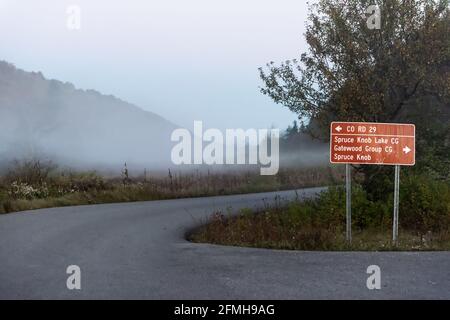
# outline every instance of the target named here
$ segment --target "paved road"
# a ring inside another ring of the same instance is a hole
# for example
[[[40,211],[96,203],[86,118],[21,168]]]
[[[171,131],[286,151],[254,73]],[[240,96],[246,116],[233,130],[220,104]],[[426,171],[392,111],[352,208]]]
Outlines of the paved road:
[[[273,200],[276,193],[286,200],[296,197],[294,191],[285,192],[162,201],[114,204],[47,209],[0,216],[0,299],[46,299],[50,298],[73,299],[85,298],[190,299],[328,299],[357,298],[369,299],[392,298],[450,298],[450,253],[344,253],[298,252],[226,247],[203,244],[193,244],[183,240],[187,230],[197,225],[215,210],[231,208],[235,210],[244,207],[260,207]],[[366,286],[367,267],[374,264],[380,266],[382,273],[382,290],[369,291]],[[67,290],[66,285],[66,269],[68,265],[78,265],[81,269],[81,290]],[[305,189],[299,192],[300,197],[312,197],[320,189]]]

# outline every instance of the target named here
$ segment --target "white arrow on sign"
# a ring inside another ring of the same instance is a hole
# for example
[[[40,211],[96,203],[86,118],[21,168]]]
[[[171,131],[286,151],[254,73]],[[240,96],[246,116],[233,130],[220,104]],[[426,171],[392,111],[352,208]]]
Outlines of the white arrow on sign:
[[[340,126],[338,126],[335,128],[337,132],[340,132],[342,129],[342,127]]]
[[[403,149],[403,152],[406,154],[410,153],[412,150],[407,146],[406,145]]]

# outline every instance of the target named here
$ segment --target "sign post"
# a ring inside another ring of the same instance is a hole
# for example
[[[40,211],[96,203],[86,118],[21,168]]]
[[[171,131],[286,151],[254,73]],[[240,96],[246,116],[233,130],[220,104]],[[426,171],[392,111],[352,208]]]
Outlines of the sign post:
[[[415,166],[415,125],[409,124],[375,123],[357,122],[332,122],[330,132],[330,162],[334,164],[346,164],[346,237],[349,244],[352,238],[351,231],[351,164],[394,165],[395,169],[394,207],[393,218],[393,241],[396,245],[398,241],[399,209],[399,190],[400,166]]]
[[[394,193],[394,203],[393,224],[393,241],[397,246],[398,240],[398,233],[399,213],[399,193],[400,173],[400,166],[396,164],[395,168],[395,172]]]
[[[351,217],[351,166],[350,164],[346,164],[346,238],[347,242],[351,244],[352,238]]]

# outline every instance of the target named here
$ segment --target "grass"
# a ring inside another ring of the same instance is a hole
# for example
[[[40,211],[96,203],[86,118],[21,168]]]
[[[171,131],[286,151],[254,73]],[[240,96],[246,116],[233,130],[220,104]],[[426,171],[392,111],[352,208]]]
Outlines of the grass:
[[[221,245],[246,247],[289,250],[324,251],[443,251],[450,250],[450,233],[446,232],[430,235],[417,233],[400,229],[400,239],[396,246],[392,241],[392,234],[390,229],[383,230],[375,229],[354,231],[352,235],[352,243],[348,244],[345,238],[345,232],[316,228],[292,228],[272,223],[273,219],[268,214],[261,213],[252,218],[236,217],[228,218],[226,222],[211,221],[188,236],[189,241],[200,243],[209,243]]]
[[[157,173],[151,174],[147,172],[132,176],[127,170],[126,174],[106,177],[95,172],[75,172],[61,170],[49,163],[42,163],[38,161],[16,162],[10,169],[0,176],[0,213],[5,213],[53,207],[123,202],[141,201],[234,194],[272,191],[315,186],[321,186],[339,183],[342,179],[342,174],[339,169],[325,168],[292,169],[282,170],[275,176],[260,176],[258,171],[212,172],[208,170],[179,173],[168,170],[166,174]]]
[[[361,188],[357,187],[353,190],[353,240],[350,246],[345,239],[345,193],[341,187],[334,187],[323,193],[316,199],[293,202],[285,207],[274,207],[255,213],[250,210],[244,210],[236,216],[228,215],[218,212],[212,215],[208,221],[187,237],[190,241],[201,243],[210,243],[223,245],[292,250],[347,251],[421,251],[450,250],[450,189],[447,183],[424,181],[419,178],[410,178],[403,189],[400,216],[400,227],[399,244],[392,244],[392,223],[391,216],[392,208],[384,203],[368,200],[367,196]],[[421,182],[422,188],[411,188],[419,182]],[[440,193],[434,193],[437,185]],[[432,193],[433,199],[429,198]]]

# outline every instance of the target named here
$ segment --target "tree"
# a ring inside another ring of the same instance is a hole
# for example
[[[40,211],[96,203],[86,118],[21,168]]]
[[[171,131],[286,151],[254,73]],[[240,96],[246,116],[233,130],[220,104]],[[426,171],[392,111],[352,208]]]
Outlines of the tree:
[[[283,136],[287,138],[289,138],[295,136],[299,133],[299,129],[297,121],[293,121],[293,122],[292,126],[289,125],[285,132]]]
[[[263,82],[262,93],[295,112],[302,118],[310,118],[310,132],[324,139],[328,138],[329,123],[333,120],[350,121],[394,122],[402,120],[411,120],[414,114],[423,120],[422,115],[427,113],[427,120],[438,124],[442,130],[446,130],[450,121],[450,113],[443,118],[439,109],[426,106],[431,101],[437,105],[450,107],[450,9],[448,0],[319,0],[311,6],[305,35],[309,50],[301,55],[300,59],[293,59],[277,65],[273,62],[268,63],[266,68],[260,68],[260,75]],[[368,24],[370,16],[368,8],[377,8],[380,13],[380,28],[374,28]],[[367,181],[381,169],[366,165],[362,170],[365,174]],[[423,125],[418,131],[430,127]]]

